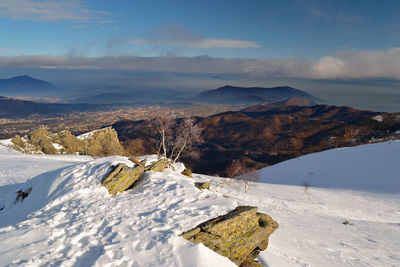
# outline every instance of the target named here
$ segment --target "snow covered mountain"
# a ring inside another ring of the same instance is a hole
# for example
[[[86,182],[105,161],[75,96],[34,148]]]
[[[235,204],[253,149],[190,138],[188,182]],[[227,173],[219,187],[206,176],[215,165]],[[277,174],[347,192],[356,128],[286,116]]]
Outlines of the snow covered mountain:
[[[225,213],[240,205],[259,206],[259,211],[271,215],[280,225],[279,229],[271,235],[269,247],[259,255],[259,260],[267,266],[395,266],[400,264],[400,214],[399,165],[400,141],[395,141],[351,148],[330,150],[281,163],[261,171],[261,181],[252,185],[249,192],[244,193],[242,182],[226,184],[225,179],[194,174],[194,180],[180,174],[182,164],[175,165],[175,170],[167,169],[160,173],[150,172],[135,189],[113,196],[99,184],[111,165],[122,162],[131,167],[132,163],[124,157],[96,158],[77,156],[24,155],[0,144],[0,243],[5,245],[0,246],[0,266],[236,266],[232,262],[200,244],[193,244],[178,236],[182,232],[191,228],[206,220]],[[200,191],[193,186],[194,181],[205,181],[212,180],[211,190]],[[30,187],[32,192],[22,201],[16,201],[17,190],[28,191]],[[305,191],[304,182],[309,182],[308,195]]]

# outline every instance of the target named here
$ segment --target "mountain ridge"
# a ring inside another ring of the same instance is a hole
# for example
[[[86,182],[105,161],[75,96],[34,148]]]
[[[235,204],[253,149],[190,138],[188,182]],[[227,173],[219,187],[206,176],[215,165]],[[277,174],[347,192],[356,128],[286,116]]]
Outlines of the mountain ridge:
[[[287,86],[283,86],[267,88],[261,87],[242,87],[226,85],[213,90],[204,91],[198,94],[194,97],[195,101],[216,104],[260,104],[264,102],[272,102],[283,101],[294,97],[308,99],[313,101],[318,99],[317,98],[301,90]]]
[[[33,94],[38,93],[50,92],[56,88],[56,86],[46,81],[40,80],[27,75],[23,75],[19,76],[15,76],[10,78],[0,79],[0,93],[5,94],[9,96],[16,96],[20,94],[33,93]]]

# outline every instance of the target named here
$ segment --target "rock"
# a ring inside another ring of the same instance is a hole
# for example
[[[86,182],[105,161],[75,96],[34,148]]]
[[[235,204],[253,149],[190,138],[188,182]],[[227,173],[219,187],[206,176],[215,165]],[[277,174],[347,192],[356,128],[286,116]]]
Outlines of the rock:
[[[194,243],[202,243],[209,248],[218,253],[228,258],[238,265],[249,266],[260,266],[254,259],[258,256],[259,252],[266,249],[268,245],[269,236],[278,228],[278,223],[273,220],[270,216],[257,212],[257,207],[245,206],[240,206],[227,214],[207,221],[188,231],[181,234],[182,237]],[[246,264],[254,264],[252,265],[244,265]]]
[[[201,190],[206,189],[210,189],[210,182],[195,182],[195,187],[196,187]]]
[[[23,152],[25,148],[25,143],[22,138],[18,135],[16,135],[11,141],[13,144],[14,149],[18,150],[19,151]]]
[[[59,154],[57,149],[53,146],[52,142],[47,138],[44,138],[39,141],[39,147],[38,145],[39,150],[45,154],[49,154],[54,155]]]
[[[192,172],[190,168],[186,168],[180,173],[191,178],[194,178],[192,176]]]
[[[239,265],[241,266],[239,267],[264,267],[264,265],[258,261],[254,260],[250,261],[247,260],[245,261]]]
[[[66,130],[56,134],[55,138],[55,142],[59,144],[64,148],[64,152],[68,154],[80,153],[84,154],[86,150],[85,142],[72,135],[70,131]]]
[[[140,160],[136,157],[129,157],[131,158],[127,158],[135,164],[135,165],[139,165],[140,164]]]
[[[166,160],[162,159],[161,159],[157,161],[152,163],[152,164],[146,167],[146,171],[150,171],[161,172],[166,168],[168,167],[168,162]]]
[[[44,128],[40,128],[30,133],[29,138],[31,144],[34,145],[40,145],[41,140],[46,139],[48,139],[51,133],[47,131],[48,130]]]
[[[87,155],[99,156],[122,155],[124,154],[124,150],[122,146],[119,141],[118,136],[116,131],[110,127],[109,127],[94,132],[91,137],[87,140],[88,142]]]
[[[112,169],[106,176],[102,182],[102,185],[106,187],[109,193],[114,195],[118,193],[118,192],[122,192],[128,189],[138,180],[145,170],[145,164],[140,164],[134,168],[130,168],[123,163],[119,163],[119,164],[112,168]]]
[[[56,134],[51,133],[44,128],[40,128],[34,131],[27,137],[21,138],[20,136],[16,136],[12,141],[15,149],[25,153],[65,154],[75,154],[77,153],[86,155],[97,156],[124,155],[124,150],[119,141],[116,131],[110,127],[101,129],[95,132],[83,139],[79,139],[66,130]]]
[[[25,191],[19,190],[15,193],[17,193],[16,201],[21,201],[22,203],[24,199],[31,193],[32,189],[32,187],[30,187]]]

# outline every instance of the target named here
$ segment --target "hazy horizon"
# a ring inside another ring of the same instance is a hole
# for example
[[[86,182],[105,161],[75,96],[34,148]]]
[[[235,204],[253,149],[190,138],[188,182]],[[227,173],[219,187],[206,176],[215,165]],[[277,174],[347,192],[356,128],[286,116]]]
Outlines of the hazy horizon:
[[[184,3],[177,1],[122,1],[117,4],[104,1],[82,0],[49,0],[45,2],[36,0],[16,0],[0,2],[0,34],[0,79],[26,74],[55,84],[64,88],[63,96],[73,95],[80,90],[88,90],[112,93],[119,88],[142,90],[174,90],[188,94],[217,88],[224,85],[272,87],[277,86],[291,86],[312,94],[328,103],[382,111],[400,111],[400,19],[396,11],[400,8],[398,1],[387,1],[385,5],[372,1],[316,1],[312,0],[254,1],[251,5],[238,1],[207,1]]]

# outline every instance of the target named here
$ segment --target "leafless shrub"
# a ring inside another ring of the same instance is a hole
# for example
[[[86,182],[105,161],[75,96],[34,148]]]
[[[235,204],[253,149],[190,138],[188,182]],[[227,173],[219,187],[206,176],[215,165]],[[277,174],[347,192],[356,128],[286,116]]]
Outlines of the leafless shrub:
[[[168,146],[167,146],[171,141],[173,129],[174,128],[176,123],[173,116],[167,112],[163,111],[160,109],[155,109],[154,112],[154,124],[158,132],[159,136],[159,138],[154,139],[155,142],[158,148],[157,154],[161,156],[161,155],[165,158],[167,158],[168,152]]]
[[[310,200],[310,196],[311,194],[310,190],[310,186],[308,182],[306,181],[303,182],[304,187],[304,191],[306,194],[308,198],[308,200]]]
[[[154,124],[158,132],[158,138],[154,139],[158,149],[158,156],[170,159],[171,164],[173,164],[180,158],[184,156],[192,158],[198,158],[201,154],[197,151],[193,150],[193,147],[204,142],[203,138],[201,136],[202,129],[199,124],[197,124],[194,118],[186,118],[178,120],[173,116],[167,112],[159,110],[157,114],[155,110],[155,115]]]
[[[201,136],[202,129],[199,124],[196,123],[194,118],[184,118],[177,127],[172,138],[170,138],[170,147],[172,147],[171,152],[169,157],[174,164],[180,157],[185,156],[195,159],[200,157],[200,153],[192,148],[196,145],[201,144],[205,141]]]
[[[244,191],[247,192],[250,190],[250,186],[256,181],[260,180],[259,172],[256,170],[249,168],[246,163],[244,159],[239,159],[241,160],[233,160],[232,162],[227,168],[226,172],[228,177],[233,178],[240,181],[243,181],[244,187]]]

